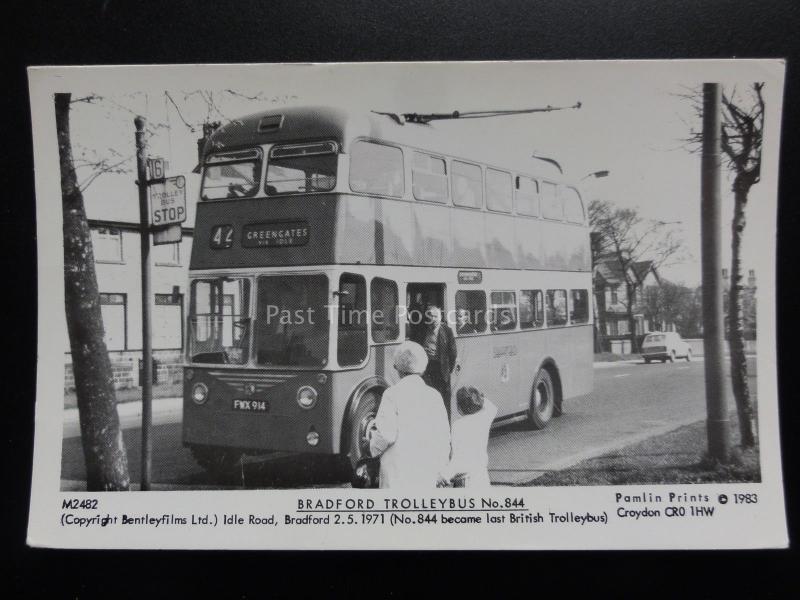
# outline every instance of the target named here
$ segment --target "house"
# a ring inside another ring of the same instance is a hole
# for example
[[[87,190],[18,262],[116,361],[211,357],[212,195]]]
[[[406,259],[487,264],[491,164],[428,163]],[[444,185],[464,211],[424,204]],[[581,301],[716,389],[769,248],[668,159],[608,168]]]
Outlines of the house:
[[[120,389],[139,386],[139,362],[142,356],[142,332],[140,234],[137,191],[129,176],[107,176],[96,181],[84,195],[87,217],[91,232],[105,337],[112,368],[115,388]],[[180,381],[182,371],[185,319],[188,308],[188,268],[193,235],[194,207],[200,177],[187,174],[187,205],[189,217],[183,225],[181,243],[151,246],[152,328],[153,357],[157,364],[157,380],[164,383]],[[64,330],[65,368],[65,392],[74,389],[74,377],[68,337]]]
[[[647,316],[644,304],[644,290],[649,286],[661,285],[661,280],[652,261],[630,261],[627,265],[627,277],[616,255],[606,254],[598,257],[593,271],[597,336],[601,350],[627,353],[631,352],[630,343],[631,327],[628,314],[628,306],[632,304],[635,329],[633,333],[640,336],[651,331],[673,331],[675,326],[670,323],[656,322]],[[628,281],[633,282],[633,298],[628,298]]]

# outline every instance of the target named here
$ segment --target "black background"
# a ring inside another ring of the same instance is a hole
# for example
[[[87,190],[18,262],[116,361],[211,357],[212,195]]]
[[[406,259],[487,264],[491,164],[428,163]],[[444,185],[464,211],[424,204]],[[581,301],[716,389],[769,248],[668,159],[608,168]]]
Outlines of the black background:
[[[226,597],[297,597],[338,595],[368,597],[466,594],[483,597],[612,593],[616,596],[689,595],[781,596],[798,587],[794,551],[730,552],[484,553],[370,553],[68,552],[28,548],[24,545],[31,475],[36,344],[36,260],[33,170],[26,65],[236,62],[680,58],[778,57],[788,59],[780,178],[778,288],[778,331],[784,469],[791,534],[797,525],[797,400],[793,389],[796,353],[798,185],[798,83],[800,3],[789,0],[629,0],[465,1],[235,2],[122,2],[118,1],[48,2],[8,2],[4,8],[2,117],[3,162],[1,216],[4,351],[0,426],[3,455],[3,587],[13,595],[40,594],[74,597],[214,594]]]

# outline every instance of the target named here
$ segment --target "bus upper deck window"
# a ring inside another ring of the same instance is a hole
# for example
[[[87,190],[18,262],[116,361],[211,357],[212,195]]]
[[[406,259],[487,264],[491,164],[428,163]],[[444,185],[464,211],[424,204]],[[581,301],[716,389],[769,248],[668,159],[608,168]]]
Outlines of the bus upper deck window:
[[[558,194],[556,185],[548,182],[542,182],[541,191],[542,216],[547,219],[563,221],[564,217],[564,213],[562,200]]]
[[[571,223],[583,224],[585,218],[582,200],[578,192],[574,188],[568,187],[561,188],[561,194],[564,200],[564,210],[566,220]]]
[[[510,213],[512,208],[512,187],[510,174],[490,168],[486,168],[486,185],[487,207],[491,210],[501,212]]]
[[[470,208],[482,208],[483,204],[483,195],[482,174],[481,167],[477,165],[456,161],[452,161],[453,199],[455,205]]]
[[[415,199],[420,200],[441,203],[446,203],[448,196],[447,173],[445,160],[419,152],[414,152],[412,166],[412,178],[413,192]]]
[[[350,171],[349,181],[351,189],[356,192],[369,193],[397,197],[402,197],[404,193],[404,172],[402,151],[398,148],[361,140],[354,143],[351,148]]]
[[[269,154],[266,179],[266,191],[268,195],[325,192],[333,190],[336,184],[337,159],[338,145],[334,142],[317,142],[313,143],[273,146]]]
[[[539,208],[539,188],[536,180],[521,176],[517,176],[516,205],[516,209],[517,213],[522,215],[538,217],[540,213]]]
[[[262,153],[259,147],[254,149],[214,154],[206,158],[201,189],[201,199],[208,200],[229,199],[254,196],[258,190],[261,175],[262,163]]]

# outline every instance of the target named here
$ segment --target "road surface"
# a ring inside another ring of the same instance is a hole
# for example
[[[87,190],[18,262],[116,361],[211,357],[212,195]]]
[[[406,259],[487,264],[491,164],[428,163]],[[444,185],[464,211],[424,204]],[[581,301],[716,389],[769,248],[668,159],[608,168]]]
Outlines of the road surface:
[[[494,484],[524,485],[549,470],[561,469],[586,459],[705,418],[703,361],[679,362],[672,364],[615,363],[594,368],[594,392],[591,397],[566,404],[563,416],[555,419],[543,431],[530,431],[523,422],[493,429],[489,445],[491,479]],[[243,488],[346,487],[344,475],[332,459],[302,457],[280,454],[246,460],[239,471],[223,481],[211,478],[195,463],[189,451],[181,445],[180,401],[162,401],[161,409],[156,411],[153,430],[153,479],[155,489],[220,488]],[[65,424],[62,463],[62,489],[84,489],[85,474],[78,427],[74,421]],[[119,406],[132,482],[138,482],[140,475],[140,436],[138,404]],[[755,360],[750,358],[747,365],[755,374]]]

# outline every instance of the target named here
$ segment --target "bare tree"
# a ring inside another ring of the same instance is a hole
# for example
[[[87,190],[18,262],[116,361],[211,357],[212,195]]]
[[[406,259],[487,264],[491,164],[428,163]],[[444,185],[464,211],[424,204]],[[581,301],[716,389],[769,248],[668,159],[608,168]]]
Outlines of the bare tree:
[[[750,85],[745,93],[740,93],[734,88],[728,93],[723,92],[722,103],[721,148],[726,160],[726,164],[733,177],[732,190],[734,197],[734,209],[731,227],[731,274],[728,302],[728,333],[731,363],[731,383],[737,410],[742,447],[753,447],[756,442],[754,409],[749,389],[744,339],[743,278],[741,259],[741,245],[746,222],[745,211],[751,188],[760,181],[761,163],[765,110],[763,95],[764,83],[757,82]],[[702,132],[691,126],[688,141],[695,152],[701,140]],[[696,115],[702,115],[702,106],[696,93],[682,94],[691,102]]]
[[[595,200],[590,205],[589,214],[592,231],[592,245],[593,261],[605,258],[615,264],[624,283],[626,294],[618,300],[625,306],[632,352],[638,352],[636,333],[635,311],[645,279],[642,270],[658,269],[677,257],[682,247],[676,231],[667,222],[643,219],[635,209],[615,207],[610,201]]]
[[[92,105],[97,111],[97,118],[121,115],[128,117],[139,115],[137,111],[127,105],[143,93],[128,94],[121,98],[90,93],[73,99],[71,94],[55,94],[55,105],[61,176],[65,265],[65,304],[86,469],[88,490],[128,490],[130,483],[126,454],[118,420],[112,369],[105,340],[91,235],[82,193],[101,176],[133,173],[134,154],[125,147],[95,147],[92,140],[74,140],[70,133],[70,109],[76,105]],[[296,96],[268,96],[263,93],[248,95],[232,90],[225,90],[216,96],[210,91],[182,92],[177,102],[169,92],[163,91],[164,102],[173,108],[181,127],[192,133],[203,131],[200,145],[221,122],[212,120],[213,115],[227,122],[231,121],[223,111],[220,96],[244,103],[259,102],[277,104],[295,100]],[[147,139],[172,128],[168,114],[165,120],[148,119]],[[190,110],[196,116],[205,113],[201,119],[188,120],[185,116]]]
[[[90,229],[86,216],[83,197],[75,172],[70,135],[69,113],[71,102],[71,94],[55,94],[55,111],[61,178],[64,250],[65,306],[78,405],[82,441],[87,473],[87,491],[129,490],[130,482],[126,454],[117,412],[112,370],[105,341]]]
[[[644,309],[647,316],[657,322],[664,322],[675,325],[679,333],[685,337],[698,326],[690,321],[692,316],[696,311],[694,305],[697,301],[693,290],[679,283],[675,283],[662,279],[659,285],[645,286],[644,291]]]

